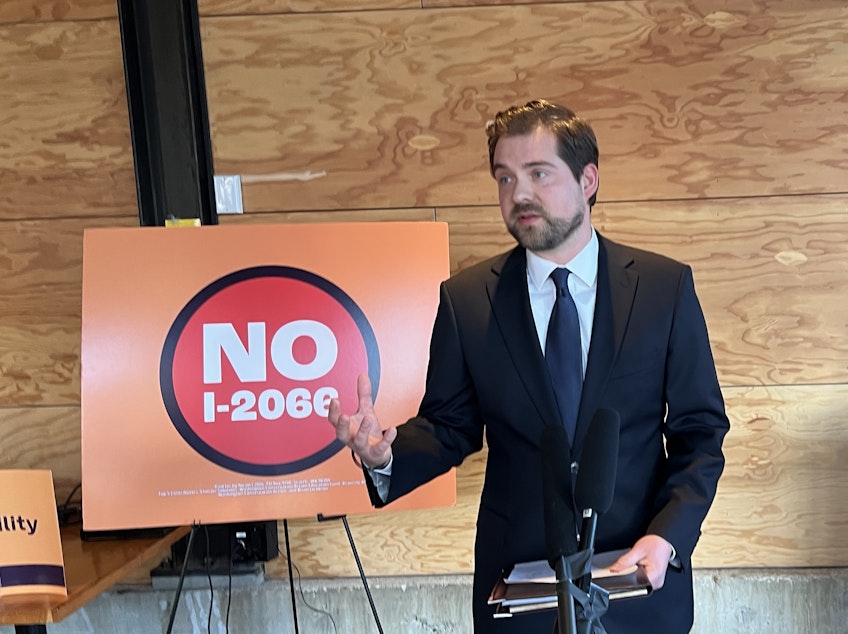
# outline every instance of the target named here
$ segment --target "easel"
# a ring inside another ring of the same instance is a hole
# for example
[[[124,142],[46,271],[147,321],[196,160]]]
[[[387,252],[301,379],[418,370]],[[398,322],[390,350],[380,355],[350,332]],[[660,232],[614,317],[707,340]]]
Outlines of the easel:
[[[384,634],[368,583],[347,519],[346,515],[325,516],[318,513],[316,521],[321,522],[342,520],[359,573],[379,634]],[[188,562],[195,536],[201,524],[194,523],[191,528],[186,548],[186,553],[172,604],[167,633],[171,633],[187,569]],[[295,634],[299,634],[299,625],[297,617],[296,600],[294,586],[293,565],[291,556],[289,532],[287,519],[283,519],[285,545],[294,627]]]
[[[379,634],[384,634],[379,617],[368,583],[347,519],[346,515],[325,516],[318,513],[317,518],[318,522],[341,520],[344,526],[359,573]],[[299,634],[299,627],[297,619],[296,604],[295,599],[292,561],[290,553],[290,544],[287,520],[284,519],[283,522],[289,580],[290,584],[291,596],[295,634]]]

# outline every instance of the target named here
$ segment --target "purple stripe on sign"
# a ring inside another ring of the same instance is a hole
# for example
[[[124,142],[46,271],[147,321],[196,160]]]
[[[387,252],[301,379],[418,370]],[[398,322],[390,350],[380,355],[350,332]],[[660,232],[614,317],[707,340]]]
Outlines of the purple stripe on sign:
[[[34,565],[27,565],[0,566],[0,587],[18,586],[25,585],[52,585],[65,587],[65,579],[63,567],[55,565]]]

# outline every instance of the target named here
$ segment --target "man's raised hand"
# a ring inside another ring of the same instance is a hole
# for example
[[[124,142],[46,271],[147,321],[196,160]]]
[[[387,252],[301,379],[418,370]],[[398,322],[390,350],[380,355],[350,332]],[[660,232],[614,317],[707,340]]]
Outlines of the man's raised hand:
[[[394,427],[382,431],[374,411],[370,379],[367,374],[360,374],[357,380],[358,410],[352,415],[343,414],[338,399],[332,399],[329,405],[328,420],[335,430],[337,438],[354,452],[365,466],[373,469],[385,467],[392,457],[391,445],[397,435],[397,431]]]

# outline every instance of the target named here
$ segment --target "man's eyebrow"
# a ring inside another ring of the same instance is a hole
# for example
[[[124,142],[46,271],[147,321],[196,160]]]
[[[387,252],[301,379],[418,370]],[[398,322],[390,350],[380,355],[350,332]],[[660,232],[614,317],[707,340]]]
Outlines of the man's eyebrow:
[[[546,167],[553,167],[555,164],[549,161],[537,160],[538,161],[533,161],[522,164],[522,168],[530,168],[543,166]]]
[[[537,167],[554,167],[555,165],[553,162],[541,160],[527,162],[521,165],[521,169],[527,169]],[[510,169],[504,165],[496,162],[493,166],[493,171],[497,171],[499,169]]]

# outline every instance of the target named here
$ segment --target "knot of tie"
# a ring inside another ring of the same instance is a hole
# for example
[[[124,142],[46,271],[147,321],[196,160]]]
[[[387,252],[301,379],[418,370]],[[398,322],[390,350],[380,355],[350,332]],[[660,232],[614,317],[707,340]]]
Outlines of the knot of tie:
[[[568,295],[568,289],[567,282],[570,272],[567,268],[556,268],[551,272],[550,276],[556,286],[557,292],[557,297],[563,297]]]

